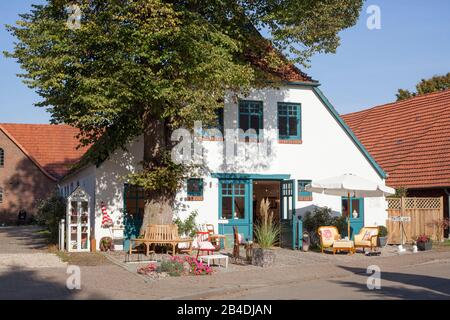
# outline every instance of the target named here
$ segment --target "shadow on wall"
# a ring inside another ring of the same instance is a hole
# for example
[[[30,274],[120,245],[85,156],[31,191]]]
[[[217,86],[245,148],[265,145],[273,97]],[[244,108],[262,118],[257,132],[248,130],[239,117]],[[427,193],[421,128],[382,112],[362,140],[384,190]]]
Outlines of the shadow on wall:
[[[450,299],[450,279],[446,278],[424,275],[393,272],[386,272],[381,270],[381,290],[373,290],[369,291],[376,297],[381,298],[412,299],[431,299],[435,300],[440,299]],[[362,277],[361,282],[343,281],[333,281],[336,283],[351,288],[357,289],[359,292],[368,293],[368,289],[366,284],[366,280],[369,274],[365,273],[367,269],[343,266],[339,266],[339,267]],[[392,284],[386,285],[386,281],[397,283],[401,285],[413,286],[415,289],[396,286]]]
[[[263,101],[263,135],[272,143],[260,143],[258,153],[258,145],[253,141],[239,141],[237,149],[228,147],[226,142],[222,144],[222,161],[219,168],[219,172],[238,173],[252,173],[264,171],[270,169],[277,154],[278,140],[278,114],[276,102],[286,100],[286,91],[281,89],[274,88],[274,90],[262,90],[258,92],[257,101]],[[227,105],[232,104],[231,109],[227,109],[233,116],[232,123],[225,122],[225,130],[238,128],[239,122],[239,106],[237,96],[230,96]],[[247,99],[252,100],[254,97],[243,97],[243,100]],[[271,105],[275,103],[275,108]],[[270,108],[271,112],[267,112]]]
[[[4,201],[7,206],[6,208],[2,210],[0,217],[1,222],[13,223],[17,222],[18,212],[23,209],[26,210],[28,221],[36,212],[36,206],[38,201],[46,198],[56,187],[56,183],[46,176],[27,158],[25,158],[18,162],[13,173],[6,182],[4,189]]]
[[[140,167],[139,163],[143,160],[136,156],[142,153],[138,152],[134,152],[119,150],[110,157],[107,161],[103,162],[97,170],[96,183],[96,196],[94,208],[94,213],[96,218],[101,217],[101,210],[100,206],[102,201],[107,205],[105,206],[120,208],[119,211],[108,212],[115,223],[115,221],[124,215],[123,200],[124,185],[126,182],[126,175],[136,172],[132,169],[136,167],[134,166]]]

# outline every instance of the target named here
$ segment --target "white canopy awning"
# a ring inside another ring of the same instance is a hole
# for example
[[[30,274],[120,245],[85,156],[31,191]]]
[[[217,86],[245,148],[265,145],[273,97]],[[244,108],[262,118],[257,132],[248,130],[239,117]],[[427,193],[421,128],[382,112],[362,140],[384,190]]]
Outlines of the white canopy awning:
[[[385,185],[374,182],[358,176],[354,174],[349,173],[338,176],[314,181],[305,187],[306,191],[330,195],[341,196],[348,196],[349,193],[351,197],[380,197],[394,194],[395,190]]]

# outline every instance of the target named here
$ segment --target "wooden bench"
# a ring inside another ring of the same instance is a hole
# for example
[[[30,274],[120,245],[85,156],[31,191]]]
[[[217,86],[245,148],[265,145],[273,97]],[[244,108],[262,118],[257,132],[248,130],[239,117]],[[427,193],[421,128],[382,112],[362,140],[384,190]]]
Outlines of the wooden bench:
[[[176,248],[179,243],[189,243],[189,248],[183,250],[191,254],[191,245],[193,240],[190,238],[181,238],[178,234],[178,229],[177,225],[161,225],[149,224],[146,228],[143,238],[129,240],[137,245],[142,244],[146,246],[146,255],[149,255],[151,245],[172,245],[172,255],[176,254]],[[132,242],[130,245],[130,255],[132,252]]]

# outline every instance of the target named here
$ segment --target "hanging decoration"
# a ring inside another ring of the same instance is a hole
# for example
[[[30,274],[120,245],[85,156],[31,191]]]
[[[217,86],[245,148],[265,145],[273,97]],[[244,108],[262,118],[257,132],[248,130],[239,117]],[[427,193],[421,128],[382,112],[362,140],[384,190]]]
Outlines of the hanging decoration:
[[[101,202],[102,218],[102,227],[104,228],[108,228],[113,226],[113,221],[112,219],[107,212],[106,207],[103,201]]]

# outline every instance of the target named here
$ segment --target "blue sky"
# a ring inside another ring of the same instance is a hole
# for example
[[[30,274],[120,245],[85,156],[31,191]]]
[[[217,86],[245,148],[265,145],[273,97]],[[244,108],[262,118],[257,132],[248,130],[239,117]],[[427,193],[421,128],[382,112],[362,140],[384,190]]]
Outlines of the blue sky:
[[[312,59],[311,68],[303,70],[322,84],[321,89],[340,113],[347,113],[393,101],[398,88],[414,89],[414,85],[423,78],[450,72],[450,0],[370,0],[366,2],[357,25],[341,32],[341,44],[336,54],[318,55]],[[24,85],[16,75],[21,70],[13,60],[0,56],[0,122],[35,123],[47,123],[51,117],[43,110],[32,105],[39,100],[38,95]],[[42,0],[16,0],[12,1],[0,1],[0,51],[12,49],[14,39],[5,30],[4,25],[16,22],[19,13],[28,12],[31,3],[45,2]],[[366,26],[367,15],[366,8],[370,5],[378,5],[381,10],[381,30],[369,30]]]

